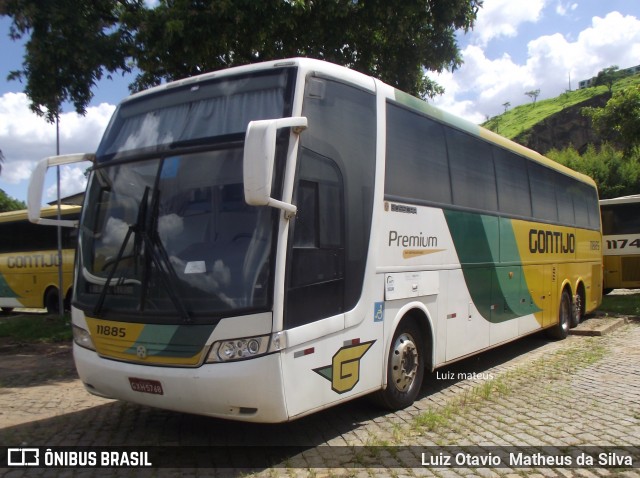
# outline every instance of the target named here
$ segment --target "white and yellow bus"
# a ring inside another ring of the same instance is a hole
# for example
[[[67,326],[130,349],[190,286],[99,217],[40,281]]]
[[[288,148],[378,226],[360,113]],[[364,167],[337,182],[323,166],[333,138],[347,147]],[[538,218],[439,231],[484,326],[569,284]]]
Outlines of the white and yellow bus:
[[[166,84],[129,97],[117,109],[95,154],[42,159],[32,179],[29,203],[36,222],[44,172],[48,166],[86,159],[94,160],[81,221],[73,303],[74,355],[80,378],[91,393],[161,408],[247,421],[284,422],[365,394],[375,394],[379,402],[393,410],[409,406],[416,398],[426,371],[544,329],[559,339],[602,299],[601,234],[597,192],[594,181],[479,127],[456,118],[368,76],[328,63],[305,58],[238,67]]]
[[[59,310],[59,263],[57,227],[39,227],[28,220],[27,210],[0,213],[0,307],[6,312],[19,308],[46,308],[51,314]],[[73,268],[77,234],[77,230],[70,228],[62,228],[62,249],[63,295],[64,303],[68,308],[71,298]],[[80,215],[80,206],[62,205],[61,210],[61,217],[68,221],[77,221]],[[42,209],[42,217],[57,218],[58,211],[56,206]]]
[[[612,199],[600,200],[600,204],[602,220],[604,267],[604,290],[605,294],[619,288],[634,289],[640,288],[640,195],[632,195]]]

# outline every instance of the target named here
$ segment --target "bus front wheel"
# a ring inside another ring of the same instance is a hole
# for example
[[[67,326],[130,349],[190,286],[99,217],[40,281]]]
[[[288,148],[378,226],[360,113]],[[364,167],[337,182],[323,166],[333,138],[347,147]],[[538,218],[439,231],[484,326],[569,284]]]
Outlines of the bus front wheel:
[[[47,309],[47,313],[51,314],[55,314],[59,312],[59,303],[58,290],[55,288],[51,288],[46,291],[44,304],[46,309]]]
[[[398,327],[393,338],[387,361],[387,384],[386,388],[377,392],[376,401],[386,408],[393,410],[399,410],[410,406],[415,400],[421,388],[424,373],[425,349],[422,334],[418,326],[412,321],[404,321]]]

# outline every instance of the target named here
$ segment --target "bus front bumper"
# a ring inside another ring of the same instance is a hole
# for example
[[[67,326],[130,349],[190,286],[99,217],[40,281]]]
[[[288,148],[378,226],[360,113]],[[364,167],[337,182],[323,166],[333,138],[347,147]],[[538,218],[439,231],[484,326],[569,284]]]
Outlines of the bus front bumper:
[[[94,395],[126,401],[163,409],[242,421],[273,423],[287,421],[288,417],[281,375],[280,354],[276,353],[249,360],[225,363],[205,364],[197,368],[160,367],[126,363],[102,358],[95,352],[74,344],[74,359],[78,373],[86,389]]]

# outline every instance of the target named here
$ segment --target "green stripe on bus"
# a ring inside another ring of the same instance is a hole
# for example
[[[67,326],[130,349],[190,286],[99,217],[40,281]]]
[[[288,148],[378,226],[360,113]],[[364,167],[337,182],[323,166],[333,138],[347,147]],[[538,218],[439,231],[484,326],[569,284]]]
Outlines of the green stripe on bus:
[[[462,269],[466,284],[474,304],[484,318],[493,323],[498,323],[540,311],[534,304],[522,272],[521,261],[510,220],[496,217],[458,211],[443,210]]]
[[[11,298],[18,298],[19,296],[15,292],[8,284],[4,276],[0,275],[0,297]]]
[[[213,325],[204,325],[200,326],[190,325],[169,325],[147,324],[132,346],[124,352],[135,355],[139,345],[146,347],[149,356],[175,357],[193,357],[201,351],[215,326]]]

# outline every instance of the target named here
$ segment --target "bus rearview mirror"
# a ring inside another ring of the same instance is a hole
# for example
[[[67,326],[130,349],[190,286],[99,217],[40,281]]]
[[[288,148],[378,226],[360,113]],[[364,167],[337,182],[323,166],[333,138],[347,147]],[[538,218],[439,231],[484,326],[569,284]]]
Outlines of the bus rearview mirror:
[[[243,161],[243,175],[245,200],[247,204],[254,206],[269,206],[284,210],[290,216],[295,215],[297,209],[294,205],[271,198],[271,188],[275,155],[277,130],[282,128],[291,127],[294,133],[298,134],[307,128],[307,117],[291,117],[286,118],[254,121],[249,123],[246,134]]]
[[[93,162],[96,156],[92,154],[71,154],[48,157],[43,159],[38,162],[32,174],[28,188],[27,200],[28,212],[28,217],[30,222],[43,225],[60,225],[64,227],[75,227],[77,221],[66,220],[46,219],[41,217],[42,197],[46,173],[49,167],[64,165],[87,161]]]

